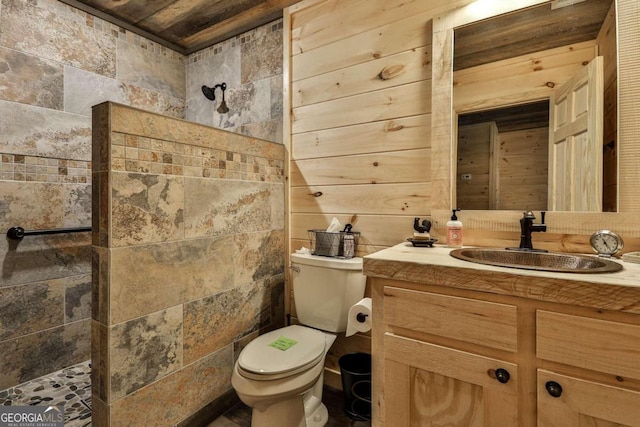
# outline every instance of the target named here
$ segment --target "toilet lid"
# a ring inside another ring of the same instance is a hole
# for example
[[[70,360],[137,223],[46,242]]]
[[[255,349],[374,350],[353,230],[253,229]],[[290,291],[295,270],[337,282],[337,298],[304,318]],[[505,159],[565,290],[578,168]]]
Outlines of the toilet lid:
[[[311,364],[315,365],[324,355],[326,342],[324,333],[307,327],[292,325],[262,335],[250,342],[242,351],[238,360],[239,366],[245,371],[263,375],[274,375],[296,370]]]

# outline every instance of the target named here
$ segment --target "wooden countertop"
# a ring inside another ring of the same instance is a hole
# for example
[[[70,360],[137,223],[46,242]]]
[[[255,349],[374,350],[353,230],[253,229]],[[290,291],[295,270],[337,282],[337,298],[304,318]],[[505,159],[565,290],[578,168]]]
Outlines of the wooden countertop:
[[[407,241],[364,257],[363,271],[366,276],[462,289],[528,298],[552,302],[640,314],[640,264],[626,263],[618,260],[623,266],[623,270],[613,273],[588,274],[548,272],[501,267],[473,263],[450,257],[449,252],[453,249],[442,246],[430,248],[416,248]]]

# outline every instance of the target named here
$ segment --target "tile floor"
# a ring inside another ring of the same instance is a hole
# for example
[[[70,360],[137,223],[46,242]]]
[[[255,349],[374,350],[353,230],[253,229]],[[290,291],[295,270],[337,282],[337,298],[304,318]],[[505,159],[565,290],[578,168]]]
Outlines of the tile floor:
[[[65,405],[65,427],[91,427],[91,403],[90,360],[82,363],[24,383],[0,392],[0,405],[10,406],[27,405]],[[370,427],[370,421],[364,421],[353,420],[344,414],[343,407],[344,401],[342,391],[326,386],[324,390],[323,400],[329,411],[329,419],[327,427]],[[206,427],[251,427],[251,409],[240,402]]]
[[[90,361],[81,363],[7,389],[0,392],[0,405],[7,406],[47,405],[64,405],[65,411],[65,427],[82,427],[91,426],[91,400]]]

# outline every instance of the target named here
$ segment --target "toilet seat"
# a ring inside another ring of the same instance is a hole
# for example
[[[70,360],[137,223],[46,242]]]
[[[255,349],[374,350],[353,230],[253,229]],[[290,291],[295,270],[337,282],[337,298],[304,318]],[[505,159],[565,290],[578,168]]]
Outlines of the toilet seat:
[[[242,351],[238,359],[238,372],[246,378],[257,380],[274,380],[294,375],[307,370],[321,362],[325,353],[326,339],[324,333],[304,326],[294,325],[275,330],[260,336],[249,343]],[[285,350],[278,349],[270,345],[282,337],[296,341],[296,343]]]

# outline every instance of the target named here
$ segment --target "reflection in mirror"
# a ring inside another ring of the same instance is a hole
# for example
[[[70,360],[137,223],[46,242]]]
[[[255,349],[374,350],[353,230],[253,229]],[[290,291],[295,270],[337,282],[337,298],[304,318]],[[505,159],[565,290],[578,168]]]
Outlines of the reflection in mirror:
[[[588,0],[564,7],[558,2],[547,3],[481,21],[454,30],[453,88],[453,107],[458,118],[458,143],[456,181],[456,206],[462,209],[538,210],[545,209],[596,211],[616,211],[617,175],[616,141],[617,137],[617,68],[615,6],[611,0]],[[556,128],[562,123],[562,114],[549,111],[549,99],[568,90],[563,87],[598,56],[603,56],[599,87],[599,100],[587,115],[591,117],[588,132],[567,137],[556,131],[553,144],[549,144],[549,123]],[[573,178],[581,175],[575,172],[575,154],[568,155],[577,142],[593,139],[590,150],[598,152],[587,157],[594,159],[584,168],[591,181],[579,182]],[[584,196],[598,201],[588,206],[572,200]],[[548,161],[555,165],[553,178],[547,178]],[[476,139],[483,140],[477,147],[471,141]],[[546,115],[546,120],[540,121],[540,115]],[[557,203],[565,198],[571,202]]]
[[[524,209],[529,210],[547,210],[547,196],[549,109],[548,100],[516,106],[460,115],[458,119],[457,188],[457,206],[464,206],[468,209],[479,210],[495,209],[504,210]]]

